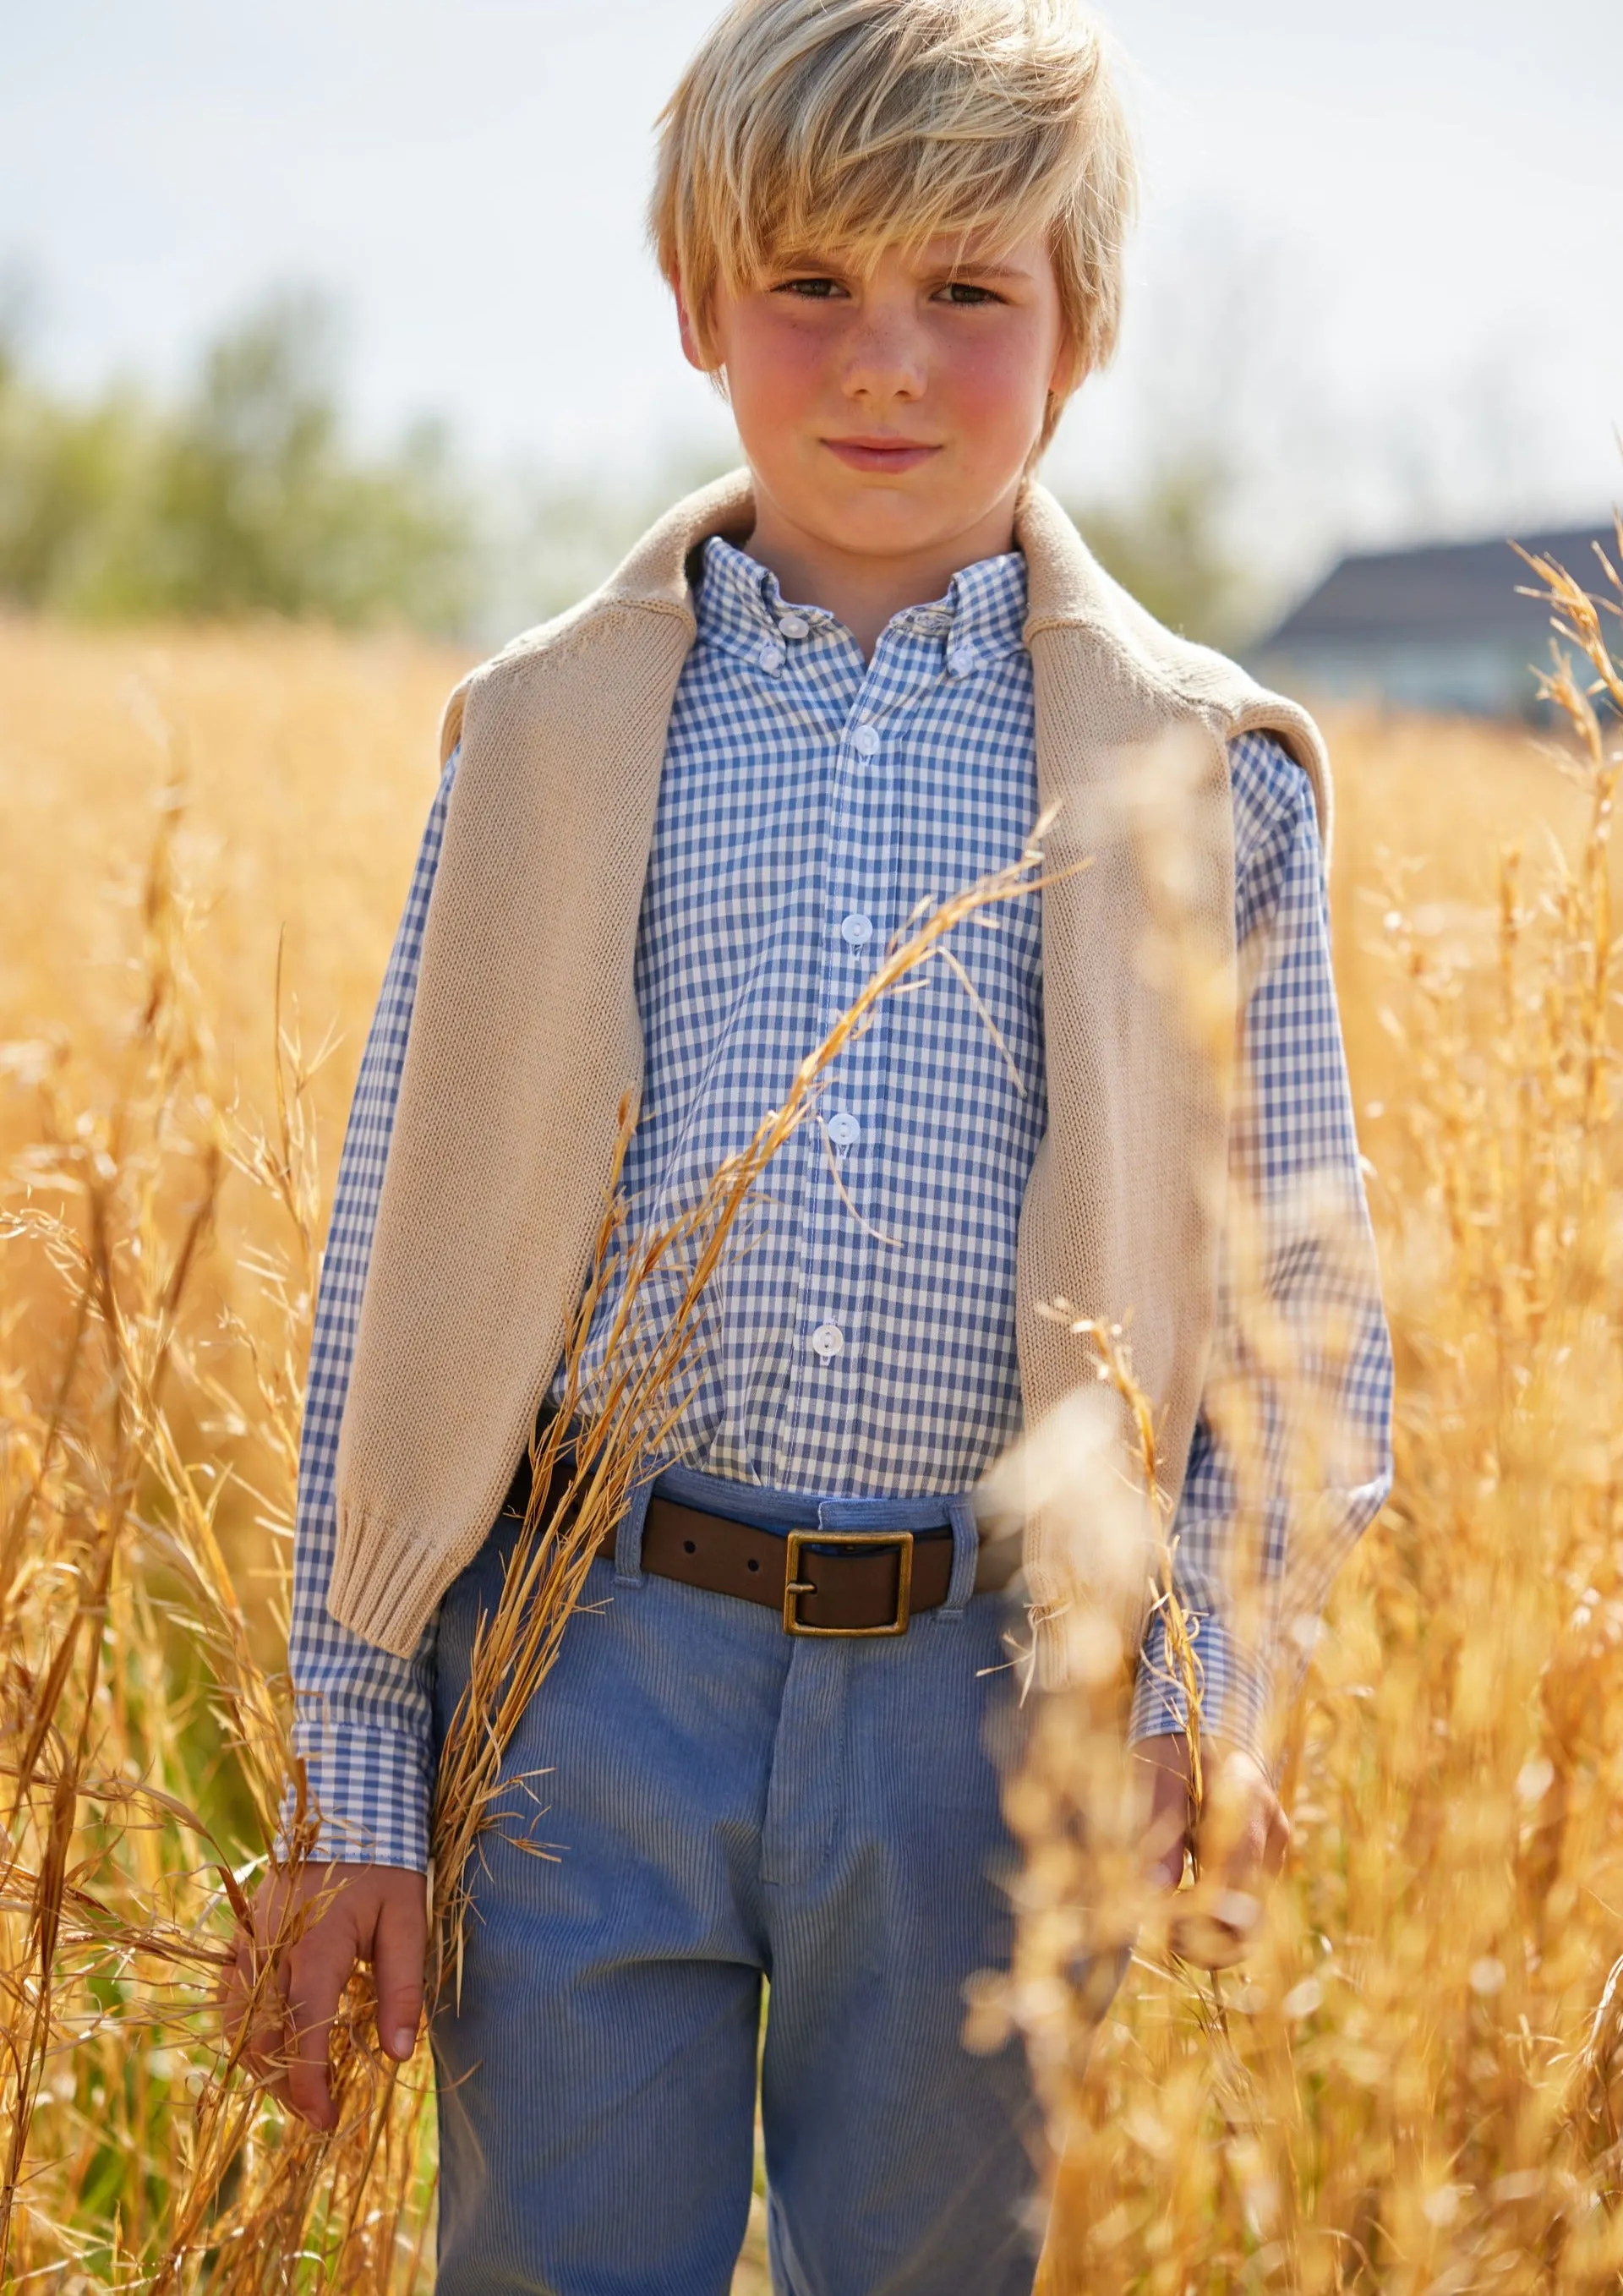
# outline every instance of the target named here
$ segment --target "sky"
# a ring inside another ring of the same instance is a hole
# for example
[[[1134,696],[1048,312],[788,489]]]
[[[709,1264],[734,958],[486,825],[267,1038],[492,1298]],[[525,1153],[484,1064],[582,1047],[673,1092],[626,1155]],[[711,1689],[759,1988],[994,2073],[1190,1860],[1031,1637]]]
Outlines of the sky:
[[[173,387],[209,332],[275,284],[327,288],[345,311],[348,392],[362,431],[381,439],[418,414],[441,415],[478,461],[633,484],[674,455],[725,452],[731,427],[707,384],[685,367],[642,231],[653,119],[713,4],[709,0],[0,0],[0,276],[25,290],[34,361],[61,385],[89,391],[117,373]],[[1208,434],[1245,440],[1251,520],[1321,549],[1332,529],[1364,537],[1598,514],[1623,490],[1623,299],[1618,283],[1623,5],[1600,0],[1535,10],[1509,1],[1118,0],[1105,12],[1122,48],[1145,171],[1145,213],[1130,256],[1128,322],[1118,370],[1091,384],[1067,416],[1049,471],[1074,491],[1108,494]]]

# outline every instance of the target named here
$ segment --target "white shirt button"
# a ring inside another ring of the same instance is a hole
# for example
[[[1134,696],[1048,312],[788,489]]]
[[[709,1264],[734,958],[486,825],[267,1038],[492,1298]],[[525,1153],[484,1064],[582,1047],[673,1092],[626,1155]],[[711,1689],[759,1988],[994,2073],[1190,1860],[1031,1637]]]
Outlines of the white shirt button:
[[[840,1327],[832,1322],[824,1322],[817,1326],[811,1335],[811,1347],[821,1360],[827,1363],[840,1353],[844,1345],[844,1335]]]
[[[760,668],[769,672],[776,672],[783,668],[786,658],[784,649],[775,642],[768,640],[761,644],[757,657]]]
[[[843,919],[840,930],[844,939],[854,949],[861,949],[871,939],[873,931],[873,920],[863,913],[851,913]]]
[[[881,747],[881,735],[872,724],[864,723],[856,729],[853,738],[854,747],[862,757],[870,758],[876,755]]]
[[[947,669],[955,676],[964,676],[974,668],[977,659],[975,649],[968,644],[955,644],[948,649],[946,658]]]
[[[848,1111],[841,1111],[832,1116],[828,1122],[828,1136],[837,1149],[848,1148],[855,1144],[861,1136],[860,1122]]]
[[[810,632],[810,625],[803,617],[794,614],[785,614],[779,619],[778,628],[784,637],[793,640],[807,638]]]

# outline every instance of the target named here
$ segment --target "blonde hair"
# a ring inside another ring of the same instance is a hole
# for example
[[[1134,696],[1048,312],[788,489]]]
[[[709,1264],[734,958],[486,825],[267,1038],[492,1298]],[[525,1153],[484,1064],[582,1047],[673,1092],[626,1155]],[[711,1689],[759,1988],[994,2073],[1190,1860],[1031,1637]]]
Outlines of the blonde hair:
[[[1135,176],[1129,132],[1111,75],[1103,33],[1078,0],[735,0],[707,35],[660,119],[659,167],[651,208],[651,234],[667,282],[680,284],[701,354],[714,356],[709,320],[716,288],[747,292],[784,253],[837,249],[860,263],[891,243],[916,248],[940,235],[1045,234],[1078,381],[1111,357],[1119,327],[1123,242],[1135,205]],[[1050,437],[1062,402],[1052,397],[1040,444]]]

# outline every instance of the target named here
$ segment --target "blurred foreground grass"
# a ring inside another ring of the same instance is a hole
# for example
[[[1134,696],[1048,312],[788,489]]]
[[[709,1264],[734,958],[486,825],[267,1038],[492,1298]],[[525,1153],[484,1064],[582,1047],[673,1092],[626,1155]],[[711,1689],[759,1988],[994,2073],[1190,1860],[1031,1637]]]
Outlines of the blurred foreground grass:
[[[460,659],[424,644],[290,631],[102,636],[0,622],[0,1040],[8,1046],[0,1141],[16,1179],[7,1201],[0,1365],[0,1772],[11,1848],[0,1842],[0,2188],[12,2187],[11,2273],[17,2284],[395,2288],[426,2272],[424,2120],[412,2098],[367,2120],[380,2074],[351,2048],[357,2144],[325,2156],[220,2070],[202,2003],[238,1883],[250,1881],[281,1755],[279,1572],[316,1234],[365,1027],[433,786],[434,724]],[[1215,1981],[1161,1962],[1137,1966],[1066,2110],[1070,2154],[1045,2285],[1072,2290],[1615,2288],[1623,2262],[1623,2065],[1611,1969],[1623,1953],[1623,1417],[1606,763],[1554,759],[1512,731],[1349,716],[1329,726],[1339,768],[1338,962],[1402,1380],[1398,1491],[1340,1584],[1291,1742],[1293,1864],[1250,1966]],[[273,992],[281,945],[284,1045],[278,1062]]]

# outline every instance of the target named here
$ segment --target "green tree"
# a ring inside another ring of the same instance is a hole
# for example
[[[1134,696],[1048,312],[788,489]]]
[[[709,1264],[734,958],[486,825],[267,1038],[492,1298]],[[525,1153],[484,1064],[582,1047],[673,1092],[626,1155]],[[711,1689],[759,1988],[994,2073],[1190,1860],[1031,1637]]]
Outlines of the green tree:
[[[27,380],[19,348],[20,329],[0,328],[0,598],[30,608],[50,605],[71,595],[98,555],[111,507],[127,496],[145,447],[147,426],[143,412],[127,394],[111,394],[94,408],[80,410],[59,404]]]
[[[464,627],[473,610],[480,567],[475,514],[438,430],[422,425],[395,454],[366,459],[349,447],[341,419],[333,311],[320,297],[297,293],[275,297],[208,348],[193,386],[176,407],[160,410],[125,391],[83,408],[59,403],[24,376],[14,351],[0,360],[0,594],[26,606],[108,618],[275,614],[353,625],[395,619],[443,631]]]

